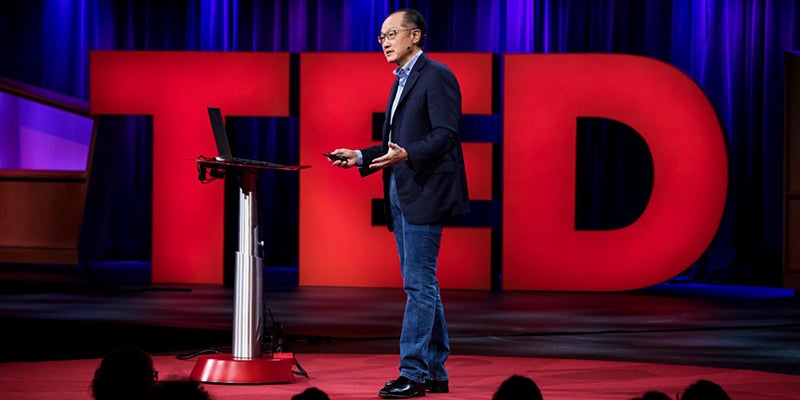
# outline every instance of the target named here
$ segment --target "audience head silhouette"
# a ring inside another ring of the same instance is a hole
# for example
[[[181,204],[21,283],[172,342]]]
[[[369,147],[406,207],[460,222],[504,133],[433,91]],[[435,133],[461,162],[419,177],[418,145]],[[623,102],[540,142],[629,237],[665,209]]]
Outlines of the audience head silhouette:
[[[538,387],[534,381],[527,377],[519,375],[512,375],[501,384],[493,396],[493,400],[542,400],[542,395]]]
[[[679,398],[681,400],[732,400],[722,387],[718,384],[708,380],[698,380],[698,381],[688,386]]]
[[[664,393],[660,391],[649,391],[640,397],[633,398],[632,400],[672,400],[671,397]]]
[[[160,382],[153,388],[149,400],[212,400],[211,396],[198,382],[190,380],[165,380]]]
[[[290,400],[330,400],[327,394],[321,390],[315,387],[311,387],[298,394],[294,395]]]
[[[153,367],[152,357],[142,349],[135,347],[115,349],[104,357],[95,372],[91,387],[92,397],[97,400],[138,400],[145,399],[155,384],[157,374]]]

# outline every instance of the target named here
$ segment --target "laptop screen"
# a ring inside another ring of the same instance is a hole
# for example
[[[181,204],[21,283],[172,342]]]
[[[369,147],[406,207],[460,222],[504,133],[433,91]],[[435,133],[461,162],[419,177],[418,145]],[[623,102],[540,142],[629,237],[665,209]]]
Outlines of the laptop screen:
[[[208,107],[208,113],[210,118],[211,124],[219,155],[218,158],[222,160],[230,160],[233,158],[224,125],[223,119],[220,108]]]

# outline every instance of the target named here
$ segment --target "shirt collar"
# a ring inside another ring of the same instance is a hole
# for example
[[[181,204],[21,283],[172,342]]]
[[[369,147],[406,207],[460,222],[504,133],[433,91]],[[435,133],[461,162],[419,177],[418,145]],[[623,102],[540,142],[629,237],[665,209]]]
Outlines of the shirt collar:
[[[419,50],[412,58],[411,60],[401,67],[398,66],[393,72],[396,77],[400,80],[399,84],[404,85],[407,78],[413,67],[423,52],[422,50]]]

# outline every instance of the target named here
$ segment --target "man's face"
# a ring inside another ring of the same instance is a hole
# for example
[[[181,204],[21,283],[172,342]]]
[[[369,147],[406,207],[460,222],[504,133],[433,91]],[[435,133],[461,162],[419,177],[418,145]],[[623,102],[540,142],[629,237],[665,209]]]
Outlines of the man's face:
[[[410,29],[402,25],[404,14],[401,12],[390,15],[384,22],[381,29],[381,35],[386,35],[382,43],[382,48],[387,61],[402,66],[406,64],[413,56],[415,47],[414,46],[415,38],[419,36],[419,30],[415,29]],[[388,38],[394,34],[396,36],[392,39]]]

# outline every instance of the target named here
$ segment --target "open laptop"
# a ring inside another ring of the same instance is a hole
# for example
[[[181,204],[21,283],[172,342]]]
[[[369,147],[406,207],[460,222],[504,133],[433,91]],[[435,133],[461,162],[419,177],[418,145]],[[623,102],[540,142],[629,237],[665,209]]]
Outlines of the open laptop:
[[[219,154],[215,159],[217,161],[221,161],[252,165],[273,167],[280,168],[285,167],[285,165],[263,161],[243,158],[233,157],[225,128],[220,108],[208,107],[208,111],[212,128]]]

